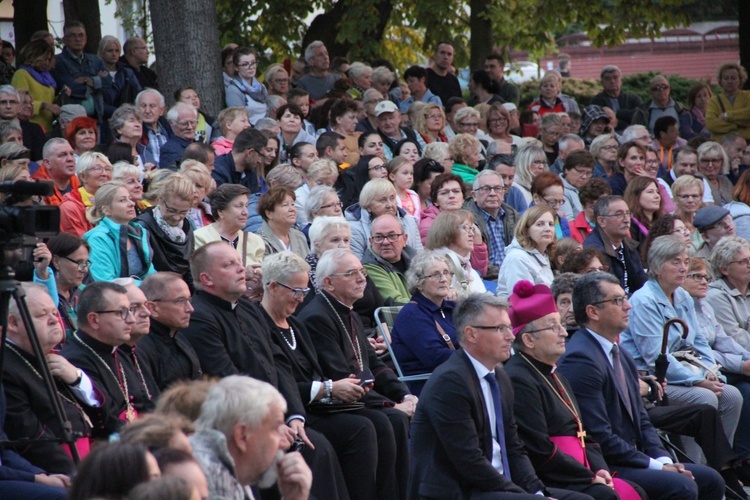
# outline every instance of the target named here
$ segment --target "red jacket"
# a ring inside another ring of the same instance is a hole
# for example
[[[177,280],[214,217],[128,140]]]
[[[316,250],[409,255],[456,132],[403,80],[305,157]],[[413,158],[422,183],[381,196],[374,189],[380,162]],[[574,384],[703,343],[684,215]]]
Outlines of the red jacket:
[[[60,227],[61,231],[73,234],[77,236],[82,237],[84,233],[93,228],[93,226],[86,217],[86,210],[91,205],[92,199],[90,194],[86,193],[86,197],[88,200],[88,205],[84,202],[82,192],[85,188],[81,187],[64,195],[60,204]]]
[[[53,184],[54,188],[54,191],[52,195],[43,197],[45,204],[58,206],[61,204],[64,194],[59,190],[57,186]],[[51,181],[52,180],[44,164],[42,164],[31,177],[36,181],[44,180]],[[76,191],[80,187],[80,183],[76,175],[70,176],[70,191]]]
[[[581,211],[578,215],[573,222],[570,223],[570,229],[571,237],[580,243],[581,243],[593,232],[593,228],[590,225],[585,216],[584,211]]]

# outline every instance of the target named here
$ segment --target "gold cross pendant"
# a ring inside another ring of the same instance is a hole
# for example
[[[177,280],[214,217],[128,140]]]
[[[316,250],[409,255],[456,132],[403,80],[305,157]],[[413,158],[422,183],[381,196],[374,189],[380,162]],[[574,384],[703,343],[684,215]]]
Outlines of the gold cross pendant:
[[[582,448],[585,448],[585,438],[587,435],[586,431],[583,430],[579,428],[579,430],[577,433],[577,437],[580,439]]]

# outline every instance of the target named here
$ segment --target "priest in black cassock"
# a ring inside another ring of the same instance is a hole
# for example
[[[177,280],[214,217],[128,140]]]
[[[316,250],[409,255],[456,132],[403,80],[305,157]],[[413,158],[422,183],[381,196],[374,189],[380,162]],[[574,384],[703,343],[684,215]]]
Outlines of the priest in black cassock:
[[[76,469],[68,445],[54,439],[63,437],[53,405],[49,399],[41,373],[41,363],[35,356],[27,331],[20,317],[17,305],[12,301],[8,317],[8,328],[3,361],[3,382],[7,400],[5,430],[11,440],[29,439],[29,443],[15,448],[23,457],[33,464],[51,473],[70,474]],[[55,382],[57,391],[67,417],[77,438],[76,448],[81,459],[86,455],[90,447],[91,423],[83,408],[93,412],[98,412],[99,396],[87,375],[52,350],[62,341],[64,334],[58,316],[56,307],[45,287],[37,284],[25,283],[26,303],[43,352],[47,353],[46,359]]]
[[[149,408],[151,404],[150,391],[140,375],[119,348],[131,339],[130,332],[136,320],[127,295],[127,291],[123,286],[108,282],[96,282],[87,286],[80,295],[78,307],[78,329],[66,343],[61,352],[62,356],[85,372],[104,395],[102,406],[104,411],[100,414],[88,413],[93,422],[93,437],[105,438],[117,431],[125,424],[136,419],[138,415],[138,408]]]
[[[546,285],[536,285],[524,280],[517,283],[509,300],[509,314],[516,338],[513,345],[515,353],[505,365],[505,371],[511,379],[515,395],[514,410],[520,436],[538,476],[546,485],[585,493],[598,500],[633,499],[646,498],[636,485],[612,478],[598,445],[587,439],[576,400],[566,380],[556,373],[556,361],[565,351],[566,328],[561,324],[552,292]]]

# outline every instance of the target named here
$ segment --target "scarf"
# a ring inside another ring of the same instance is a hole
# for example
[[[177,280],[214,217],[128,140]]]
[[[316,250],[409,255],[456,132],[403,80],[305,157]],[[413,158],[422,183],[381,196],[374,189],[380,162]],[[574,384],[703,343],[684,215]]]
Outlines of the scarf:
[[[52,76],[49,71],[41,73],[36,70],[32,67],[28,65],[21,65],[19,69],[23,69],[27,71],[32,77],[35,81],[44,86],[48,87],[52,87],[53,89],[57,89],[57,85],[56,82]]]
[[[309,275],[312,283],[317,292],[318,288],[316,284],[316,269],[319,258],[315,253],[310,253],[305,257],[305,261],[307,262],[310,267]]]
[[[186,235],[182,228],[177,226],[172,226],[164,220],[159,205],[156,205],[153,209],[153,216],[159,228],[164,232],[167,239],[174,243],[184,243],[186,240]]]
[[[252,85],[248,85],[244,79],[237,77],[231,81],[247,96],[253,100],[260,103],[265,104],[267,100],[267,91],[264,85],[263,85],[254,77]]]

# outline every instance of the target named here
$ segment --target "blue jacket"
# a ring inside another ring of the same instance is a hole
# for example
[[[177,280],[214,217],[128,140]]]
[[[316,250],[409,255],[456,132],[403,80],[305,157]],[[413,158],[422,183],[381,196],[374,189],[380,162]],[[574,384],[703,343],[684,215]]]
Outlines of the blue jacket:
[[[673,296],[674,306],[670,303],[657,281],[649,280],[643,287],[632,295],[630,302],[633,307],[630,311],[629,327],[621,335],[620,345],[631,354],[640,370],[648,370],[651,374],[655,373],[655,361],[661,350],[663,328],[668,319],[679,317],[689,325],[689,334],[685,340],[698,351],[703,362],[710,367],[715,362],[712,351],[705,336],[701,333],[692,298],[687,291],[678,287]],[[667,357],[669,364],[666,377],[669,384],[689,386],[704,379],[704,375],[696,373],[684,366],[672,356],[671,352],[678,350],[682,343],[682,329],[677,325],[671,325],[668,336]]]
[[[162,169],[166,168],[175,171],[179,169],[179,165],[182,159],[185,149],[194,141],[184,139],[175,135],[174,135],[161,147],[160,151],[159,168]]]
[[[70,101],[77,104],[87,99],[90,94],[93,98],[97,116],[104,117],[104,105],[103,92],[112,87],[113,81],[109,73],[102,77],[98,76],[100,72],[107,72],[103,62],[98,56],[84,53],[80,61],[75,57],[64,47],[61,53],[55,56],[56,64],[50,71],[60,90],[64,84],[71,89]],[[75,79],[83,76],[92,78],[94,84],[93,89],[84,83],[77,83]]]
[[[225,183],[229,183],[240,184],[250,189],[251,193],[256,193],[260,192],[260,184],[257,175],[253,172],[237,172],[235,163],[231,152],[217,157],[214,164],[214,169],[212,173],[212,178],[216,181],[217,187]]]
[[[139,223],[132,221],[126,226],[118,224],[105,216],[94,228],[84,234],[83,238],[87,241],[90,247],[90,259],[92,263],[90,269],[90,276],[95,281],[109,281],[121,277],[133,277],[138,285],[147,276],[156,272],[152,262],[152,253],[148,241],[148,235],[146,231]],[[138,244],[138,252],[145,270],[139,277],[131,276],[128,266],[126,238],[131,237],[131,241]]]
[[[455,305],[454,301],[444,301],[442,306],[438,306],[419,292],[412,296],[411,301],[402,308],[397,317],[391,334],[393,351],[405,376],[409,375],[430,373],[449,358],[458,346],[457,338],[452,319],[452,312]],[[454,349],[450,348],[436,327],[436,322],[451,339]],[[414,383],[409,383],[410,388],[414,394],[419,394],[415,390]],[[418,390],[422,387],[425,381],[420,381]]]
[[[624,256],[627,267],[628,279],[628,287],[624,281],[624,273],[625,269],[615,253],[611,241],[602,231],[598,224],[583,243],[583,248],[595,248],[599,250],[608,258],[609,272],[617,277],[622,287],[631,295],[649,280],[644,269],[637,249],[639,244],[628,237],[622,243],[624,250]]]

